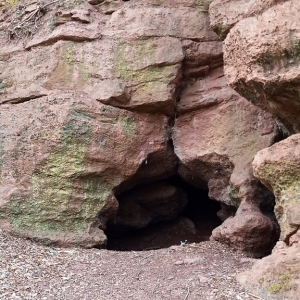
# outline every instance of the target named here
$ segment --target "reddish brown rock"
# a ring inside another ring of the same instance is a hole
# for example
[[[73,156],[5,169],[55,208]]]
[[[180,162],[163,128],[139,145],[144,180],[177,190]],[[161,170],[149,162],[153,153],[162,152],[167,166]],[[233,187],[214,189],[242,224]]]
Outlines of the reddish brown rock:
[[[300,27],[298,15],[300,11],[299,1],[294,0],[284,2],[273,7],[264,12],[260,15],[245,19],[239,22],[229,33],[224,43],[224,51],[225,73],[228,81],[231,86],[248,100],[268,111],[279,118],[279,123],[284,131],[287,135],[300,131],[300,124],[298,116],[300,111],[299,100],[299,43]]]
[[[113,217],[116,212],[118,205],[112,190],[122,182],[134,175],[150,154],[162,152],[167,147],[166,130],[167,118],[161,115],[136,114],[98,103],[89,98],[76,95],[76,99],[71,94],[54,95],[18,104],[1,106],[1,153],[1,194],[0,205],[1,227],[17,235],[29,237],[48,243],[52,243],[66,246],[71,245],[90,247],[95,245],[105,246],[106,238],[101,229],[105,228],[106,220]]]
[[[269,216],[264,215],[256,204],[242,202],[239,207],[234,217],[230,217],[225,220],[224,223],[213,231],[211,238],[234,247],[252,257],[262,257],[269,254],[277,241],[279,232],[276,221],[272,221]]]
[[[280,2],[287,1],[285,0],[224,0],[213,0],[209,8],[210,20],[211,26],[214,30],[220,37],[224,39],[232,27],[241,20],[249,17],[256,16],[260,14],[264,11]]]
[[[209,71],[221,66],[223,66],[223,61],[222,42],[218,41],[198,42],[193,41],[189,40],[183,40],[183,47],[185,52],[185,56],[183,68],[183,76],[187,79],[196,79],[203,78],[208,75]]]
[[[200,41],[205,41],[218,40],[217,36],[212,30],[209,25],[209,21],[207,17],[207,12],[197,8],[196,1],[190,1],[185,5],[179,2],[174,8],[173,2],[162,3],[160,0],[158,6],[150,3],[158,1],[150,1],[147,3],[142,2],[130,4],[121,8],[117,11],[113,13],[103,32],[104,36],[116,36],[121,37],[125,35],[128,36],[168,36],[189,39],[196,39]]]
[[[272,116],[249,103],[244,99],[240,97],[232,90],[226,86],[224,77],[221,77],[216,80],[219,84],[220,89],[224,88],[227,93],[218,93],[219,97],[214,97],[215,93],[215,88],[211,89],[209,85],[203,85],[196,83],[196,88],[193,86],[188,88],[182,95],[188,95],[188,99],[182,97],[180,103],[190,102],[188,91],[193,88],[194,106],[198,105],[202,109],[191,113],[187,113],[179,116],[175,123],[173,136],[175,151],[181,162],[185,166],[196,176],[200,177],[207,182],[210,193],[210,197],[217,200],[230,205],[238,205],[242,198],[246,198],[249,193],[253,193],[253,188],[250,183],[255,180],[252,174],[251,163],[256,152],[272,144],[277,133],[276,126]],[[201,87],[199,93],[196,93],[197,87]],[[206,97],[201,97],[203,93]],[[209,103],[205,103],[207,98]],[[206,87],[208,89],[203,92]]]
[[[174,149],[180,161],[179,173],[189,183],[202,188],[208,188],[210,198],[217,200],[223,204],[222,210],[219,214],[223,220],[235,213],[233,208],[237,208],[241,205],[245,207],[251,202],[251,210],[239,208],[234,218],[229,219],[214,231],[212,238],[224,242],[253,256],[262,256],[270,252],[278,236],[278,229],[272,215],[260,210],[260,206],[266,205],[271,211],[273,204],[272,199],[252,174],[251,162],[258,151],[272,144],[277,134],[277,128],[273,117],[248,102],[227,86],[225,79],[220,70],[216,70],[202,80],[197,81],[183,91],[178,107],[179,116],[176,120],[173,133]],[[248,221],[253,219],[253,223]],[[268,240],[265,235],[269,236]]]
[[[202,109],[219,104],[223,102],[233,101],[237,100],[241,97],[231,89],[226,82],[223,72],[223,66],[211,72],[205,76],[199,78],[191,83],[188,83],[188,87],[182,91],[180,100],[177,105],[177,110],[178,114],[181,114]],[[187,70],[191,70],[188,67]]]
[[[271,116],[252,106],[227,86],[222,71],[222,43],[209,26],[208,7],[211,1],[181,0],[108,1],[73,3],[74,7],[58,7],[51,3],[40,17],[37,29],[27,37],[24,31],[9,32],[13,40],[0,50],[0,112],[2,116],[0,152],[2,158],[1,171],[0,226],[13,233],[63,245],[105,246],[103,231],[107,220],[114,220],[118,203],[114,197],[138,186],[145,186],[172,176],[178,172],[189,184],[209,190],[210,197],[221,202],[223,219],[233,214],[241,202],[251,202],[256,207],[270,204],[251,173],[250,164],[255,152],[271,145],[276,134],[276,127]],[[1,42],[7,37],[7,29],[13,29],[17,20],[12,19],[14,6],[3,13],[0,35]],[[246,237],[246,227],[241,225],[237,214],[231,228],[241,228],[240,238]],[[272,234],[262,214],[254,220],[261,220],[262,232]],[[165,212],[179,204],[177,189],[174,203],[158,213],[164,220]],[[18,20],[22,22],[26,17],[26,5],[20,10]],[[170,138],[175,114],[174,140],[175,154]],[[224,243],[233,238],[223,231]],[[237,247],[246,250],[237,242]],[[176,154],[181,161],[178,165]]]
[[[300,175],[299,171],[300,161],[300,135],[298,134],[290,137],[285,140],[275,144],[269,148],[264,149],[257,153],[253,162],[253,170],[256,177],[275,194],[276,200],[275,213],[281,228],[281,240],[288,242],[291,235],[295,233],[300,227],[299,211],[300,207],[299,195],[300,191]]]
[[[287,247],[283,242],[278,242],[274,250],[271,255],[257,261],[251,269],[242,273],[237,276],[237,279],[242,286],[257,296],[266,299],[270,299],[279,300],[283,299],[292,300],[296,300],[299,298],[300,288],[299,282],[300,264],[299,254],[300,250],[300,243],[298,242],[291,247]]]

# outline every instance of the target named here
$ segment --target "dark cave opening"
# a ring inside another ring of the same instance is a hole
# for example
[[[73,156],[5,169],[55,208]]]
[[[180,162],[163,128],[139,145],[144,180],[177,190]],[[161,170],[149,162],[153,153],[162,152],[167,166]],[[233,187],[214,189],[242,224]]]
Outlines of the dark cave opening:
[[[107,249],[121,251],[141,251],[165,248],[175,245],[180,245],[188,243],[196,243],[209,240],[213,230],[223,222],[218,218],[217,213],[221,208],[220,204],[216,201],[211,200],[208,195],[208,191],[195,187],[185,182],[178,176],[173,176],[165,180],[136,187],[117,196],[119,203],[119,210],[115,219],[107,221],[107,228],[105,232],[108,238]]]

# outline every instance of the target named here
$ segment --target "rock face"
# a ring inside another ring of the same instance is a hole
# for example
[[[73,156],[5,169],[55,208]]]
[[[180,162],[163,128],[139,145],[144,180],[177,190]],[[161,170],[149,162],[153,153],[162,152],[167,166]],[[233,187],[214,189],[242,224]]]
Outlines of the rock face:
[[[298,116],[299,112],[299,20],[296,16],[300,9],[299,1],[259,1],[221,1],[215,0],[210,7],[210,15],[211,23],[215,30],[224,38],[224,72],[230,86],[252,103],[262,108],[277,117],[276,121],[282,132],[282,136],[288,138],[272,146],[257,152],[253,162],[253,173],[268,189],[274,193],[276,202],[275,213],[280,226],[280,239],[271,256],[267,257],[256,263],[252,269],[239,276],[238,279],[243,286],[264,299],[299,299],[299,278],[300,262],[298,258],[299,246],[300,211],[299,196],[299,133],[300,125]],[[216,232],[220,231],[232,220],[228,219],[223,224],[222,228],[216,228]],[[242,204],[238,210],[242,210]]]
[[[299,54],[300,28],[299,19],[296,17],[300,10],[299,1],[287,1],[276,5],[259,15],[244,19],[237,23],[232,29],[228,35],[224,43],[224,66],[227,79],[230,85],[243,96],[253,103],[268,111],[277,117],[282,129],[287,135],[299,132],[300,126],[298,115],[300,110],[299,81]]]
[[[276,199],[276,204],[275,211],[281,230],[281,239],[289,243],[290,238],[300,227],[300,202],[299,198],[300,188],[300,176],[299,172],[300,160],[300,134],[295,134],[285,140],[278,143],[269,148],[261,150],[255,157],[253,164],[253,168],[255,176],[260,179],[263,184],[274,192]]]
[[[208,187],[210,198],[219,201],[224,205],[223,214],[226,218],[227,207],[251,206],[250,210],[238,209],[235,217],[227,221],[213,232],[212,238],[232,245],[256,256],[261,256],[270,251],[275,244],[277,234],[276,224],[263,214],[259,208],[268,199],[258,181],[252,176],[251,162],[258,150],[272,144],[277,132],[272,116],[255,107],[228,87],[221,70],[216,69],[203,80],[197,80],[183,92],[178,107],[179,116],[176,120],[173,133],[174,149],[180,161],[179,173],[186,181],[199,187]],[[266,231],[271,238],[265,239]],[[258,249],[256,254],[254,248]],[[255,213],[251,213],[254,208]],[[256,221],[248,222],[252,219]]]
[[[209,8],[210,18],[210,22],[211,26],[214,30],[221,38],[225,38],[228,33],[233,26],[241,20],[249,17],[256,16],[260,14],[264,11],[280,2],[284,2],[285,0],[237,0],[216,0],[211,3]]]
[[[112,191],[115,186],[136,172],[139,166],[147,159],[147,155],[160,151],[167,146],[166,131],[167,117],[160,115],[136,114],[109,106],[105,106],[86,97],[71,98],[69,94],[65,95],[60,94],[60,98],[48,96],[20,104],[2,106],[1,117],[1,200],[0,204],[1,226],[13,233],[66,245],[74,244],[87,247],[106,242],[103,234],[98,237],[100,229],[104,229],[106,221],[116,213],[118,205]]]
[[[252,174],[251,162],[256,152],[274,144],[278,131],[273,117],[245,100],[227,85],[223,72],[222,42],[209,26],[208,11],[210,0],[202,0],[92,1],[79,3],[68,1],[61,6],[51,3],[17,6],[5,5],[1,24],[0,39],[5,45],[0,51],[0,172],[0,227],[12,233],[53,244],[105,247],[106,239],[103,230],[116,219],[117,226],[125,228],[140,228],[152,223],[176,218],[186,205],[185,193],[179,188],[162,182],[176,173],[193,186],[208,189],[211,198],[222,203],[221,219],[232,217],[213,233],[213,238],[257,256],[263,255],[271,250],[277,237],[277,228],[272,216],[272,198]]]
[[[299,298],[300,288],[299,282],[300,264],[299,254],[300,248],[300,232],[298,232],[297,237],[294,241],[294,243],[291,247],[287,247],[284,242],[278,242],[271,255],[260,260],[255,263],[251,270],[243,272],[237,276],[237,279],[242,286],[264,299],[272,299],[276,300],[279,299],[296,300]]]

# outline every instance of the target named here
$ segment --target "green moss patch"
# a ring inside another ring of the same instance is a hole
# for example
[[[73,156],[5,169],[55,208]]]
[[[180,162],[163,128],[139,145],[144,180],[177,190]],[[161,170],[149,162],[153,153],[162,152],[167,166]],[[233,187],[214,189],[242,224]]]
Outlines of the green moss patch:
[[[79,110],[73,109],[70,114],[69,119],[63,127],[60,136],[60,143],[54,151],[50,155],[43,165],[39,167],[33,174],[31,180],[31,196],[26,196],[12,195],[7,212],[15,232],[34,231],[43,234],[51,234],[67,232],[72,232],[77,233],[86,232],[93,221],[98,212],[102,209],[111,190],[111,186],[107,181],[101,178],[87,176],[86,171],[85,159],[92,137],[92,133],[86,120],[90,116],[86,113]]]
[[[165,66],[151,65],[151,61],[153,61],[155,52],[155,45],[152,39],[138,39],[134,45],[123,42],[118,45],[115,52],[115,71],[120,78],[127,81],[131,81],[137,83],[142,83],[160,80],[167,81],[168,79],[168,74],[173,71],[173,66]],[[139,62],[149,60],[149,65],[145,67],[137,68]]]
[[[290,284],[291,276],[288,271],[285,273],[279,276],[278,281],[273,283],[268,287],[268,291],[273,294],[277,293],[284,289],[288,288],[289,282]]]

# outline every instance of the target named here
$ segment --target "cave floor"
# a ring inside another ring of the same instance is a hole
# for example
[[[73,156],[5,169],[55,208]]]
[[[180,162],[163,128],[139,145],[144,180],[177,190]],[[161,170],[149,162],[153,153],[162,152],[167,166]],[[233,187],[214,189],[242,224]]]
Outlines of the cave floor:
[[[177,245],[158,250],[121,252],[115,251],[92,249],[70,249],[54,248],[38,245],[28,240],[19,239],[0,231],[0,299],[43,299],[102,300],[132,299],[141,300],[159,300],[163,299],[182,300],[257,299],[254,295],[242,289],[235,279],[236,274],[251,267],[255,261],[240,254],[217,242],[205,241],[198,244]]]

